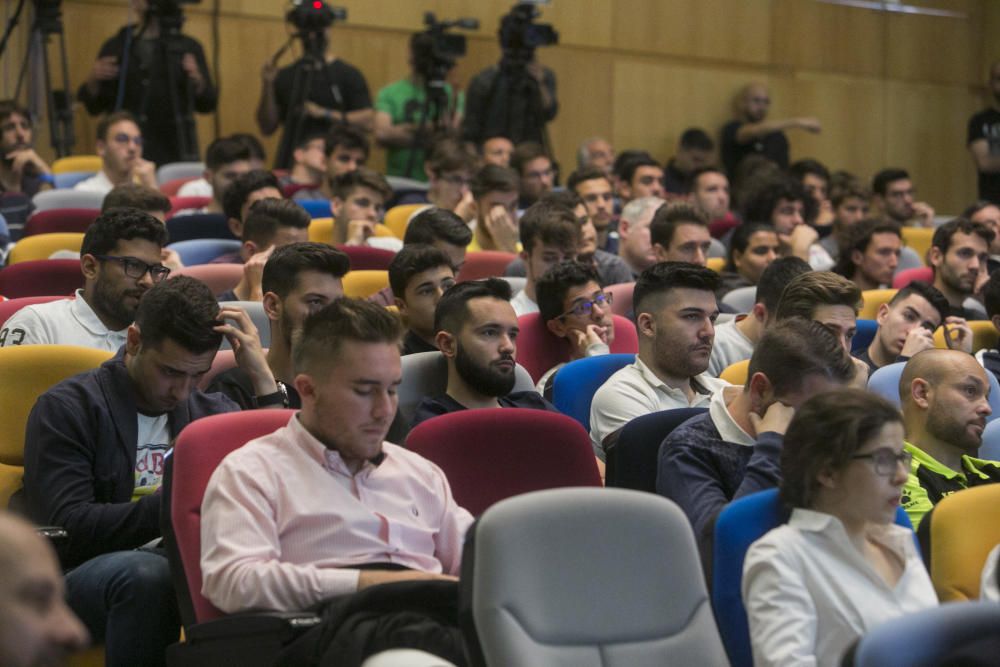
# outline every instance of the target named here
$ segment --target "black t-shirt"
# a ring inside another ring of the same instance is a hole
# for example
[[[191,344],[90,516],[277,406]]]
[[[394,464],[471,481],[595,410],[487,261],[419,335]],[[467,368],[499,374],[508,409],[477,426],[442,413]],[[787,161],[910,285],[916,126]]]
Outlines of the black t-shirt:
[[[419,423],[436,416],[467,409],[467,408],[448,395],[444,394],[436,397],[427,397],[422,400],[415,411],[412,426],[416,427]],[[546,410],[556,412],[557,408],[535,391],[523,391],[511,393],[498,399],[501,408],[511,407],[537,409]]]
[[[990,155],[1000,155],[1000,111],[990,108],[976,114],[970,118],[968,126],[967,145],[978,139],[987,139]],[[978,186],[979,198],[991,201],[996,204],[1000,204],[1000,173],[994,173],[978,172]]]
[[[401,354],[402,356],[423,352],[434,351],[438,351],[437,347],[428,343],[414,332],[408,329],[403,339]]]
[[[787,168],[789,163],[789,146],[787,138],[783,132],[773,132],[744,144],[739,143],[736,138],[738,129],[744,123],[734,120],[724,126],[722,131],[721,152],[722,162],[731,179],[740,163],[746,156],[753,154],[760,154],[775,162],[783,169]]]

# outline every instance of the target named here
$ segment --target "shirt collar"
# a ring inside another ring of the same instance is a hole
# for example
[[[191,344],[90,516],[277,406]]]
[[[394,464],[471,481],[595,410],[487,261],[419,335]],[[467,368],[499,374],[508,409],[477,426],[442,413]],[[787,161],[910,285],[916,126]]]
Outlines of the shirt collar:
[[[385,461],[388,453],[384,447],[380,456],[373,460],[367,461],[356,474],[351,472],[337,451],[327,447],[313,435],[303,426],[299,417],[300,412],[296,412],[290,420],[287,427],[290,431],[291,439],[305,451],[309,458],[329,471],[345,475],[349,477],[365,475],[369,474]]]
[[[842,523],[837,517],[823,512],[801,508],[794,508],[788,523],[792,526],[804,532],[823,533],[827,534],[833,539],[847,542],[849,539]],[[894,524],[873,525],[869,528],[868,535],[893,550],[898,554],[904,554],[904,540],[912,540],[912,531]]]
[[[635,366],[646,383],[653,387],[673,396],[681,397],[687,402],[686,394],[682,389],[669,386],[658,377],[637,355],[635,361]],[[700,376],[695,376],[690,379],[691,387],[695,394],[712,395],[712,391],[699,381]]]
[[[727,392],[724,388],[712,395],[709,407],[710,416],[723,441],[751,447],[755,445],[755,439],[740,427],[729,412],[725,396]],[[737,391],[743,391],[742,387],[737,387]]]
[[[967,475],[971,473],[983,478],[988,478],[978,468],[976,464],[978,460],[967,455],[962,455],[962,470],[956,471],[946,466],[918,447],[908,442],[903,442],[907,450],[913,454],[913,460],[910,471],[915,472],[921,466],[925,467],[942,477],[946,479],[956,479],[967,480]]]
[[[113,336],[120,337],[123,341],[127,331],[127,327],[120,330],[110,330],[100,319],[92,308],[83,297],[83,289],[78,289],[71,305],[71,311],[73,315],[82,326],[95,336]]]

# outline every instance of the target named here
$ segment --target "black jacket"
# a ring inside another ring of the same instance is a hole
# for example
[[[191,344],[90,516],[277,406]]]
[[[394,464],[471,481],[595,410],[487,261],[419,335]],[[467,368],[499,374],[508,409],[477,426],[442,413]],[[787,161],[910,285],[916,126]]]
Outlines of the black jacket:
[[[28,417],[25,444],[24,500],[30,517],[41,524],[61,526],[68,532],[68,538],[59,551],[65,567],[72,567],[103,553],[136,548],[159,536],[161,494],[157,492],[132,502],[138,431],[137,410],[122,352],[98,368],[60,382],[40,397]],[[201,417],[238,410],[238,406],[223,395],[194,392],[168,416],[171,436],[175,437],[185,425]]]

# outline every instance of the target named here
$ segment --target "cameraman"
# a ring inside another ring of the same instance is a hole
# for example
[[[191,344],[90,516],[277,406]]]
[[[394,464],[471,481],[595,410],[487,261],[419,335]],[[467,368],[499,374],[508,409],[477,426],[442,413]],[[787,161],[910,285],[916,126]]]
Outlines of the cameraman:
[[[536,47],[557,43],[557,34],[548,26],[532,23],[536,9],[530,4],[521,3],[501,19],[498,33],[502,51],[500,63],[483,70],[472,79],[468,89],[463,130],[463,138],[478,145],[490,137],[505,136],[516,145],[523,142],[534,142],[548,147],[545,124],[554,119],[558,110],[555,73],[538,63],[535,56]]]
[[[104,43],[88,78],[78,91],[78,97],[91,115],[123,110],[131,112],[138,120],[144,141],[143,154],[145,158],[158,164],[197,158],[196,135],[190,110],[208,114],[217,108],[217,91],[212,83],[202,47],[197,40],[178,33],[169,47],[181,56],[171,64],[167,55],[166,31],[161,19],[166,16],[170,21],[182,21],[178,0],[131,0],[132,9],[140,19],[139,23],[126,25],[113,37]],[[189,155],[182,155],[178,131],[178,112],[184,123],[191,124]],[[176,89],[171,92],[168,82],[168,68],[176,83]]]
[[[457,129],[460,125],[464,96],[455,95],[451,85],[438,79],[434,84],[442,84],[446,101],[443,108],[438,109],[436,104],[428,102],[428,83],[435,77],[444,75],[453,63],[441,62],[441,68],[436,67],[433,36],[427,32],[419,32],[411,36],[409,58],[410,76],[390,84],[380,90],[376,98],[374,134],[377,142],[386,149],[387,175],[406,177],[422,181],[429,179],[423,167],[431,135],[437,131]]]
[[[303,136],[327,133],[335,123],[347,123],[365,132],[371,131],[374,116],[368,87],[363,75],[357,68],[337,58],[330,48],[330,32],[336,14],[324,1],[316,8],[312,2],[300,2],[286,16],[286,21],[292,24],[302,41],[305,54],[295,62],[279,71],[276,64],[277,55],[266,62],[262,69],[262,87],[256,116],[259,129],[266,136],[273,134],[279,125],[289,120],[289,110],[292,105],[298,106],[299,100],[293,100],[297,80],[302,87],[309,78],[309,88],[305,90],[301,108],[294,108],[289,127],[284,128],[275,168],[289,168],[295,142]],[[314,65],[318,70],[307,74]]]

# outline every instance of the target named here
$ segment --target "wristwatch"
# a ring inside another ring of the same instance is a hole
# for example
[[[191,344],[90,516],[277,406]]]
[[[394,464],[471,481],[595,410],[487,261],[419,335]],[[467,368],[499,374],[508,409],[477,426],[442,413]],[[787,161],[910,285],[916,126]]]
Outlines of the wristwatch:
[[[283,382],[277,381],[278,390],[272,393],[261,396],[254,396],[250,398],[254,409],[268,407],[276,405],[281,405],[286,408],[289,407],[289,403],[287,390]]]

